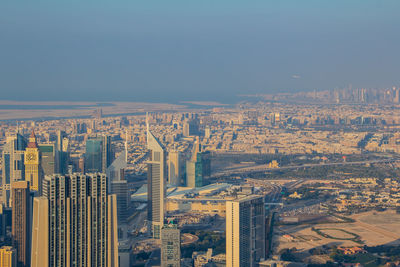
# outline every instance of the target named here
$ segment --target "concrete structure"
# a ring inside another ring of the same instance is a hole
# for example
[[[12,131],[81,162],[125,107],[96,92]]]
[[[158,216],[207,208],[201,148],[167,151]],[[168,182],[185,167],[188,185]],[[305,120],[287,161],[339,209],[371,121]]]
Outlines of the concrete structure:
[[[43,197],[35,198],[34,207],[32,245],[32,256],[31,267],[37,267],[55,266],[59,267],[68,266],[85,266],[118,267],[118,259],[117,222],[116,195],[107,195],[105,174],[75,174],[64,176],[46,176],[43,185]]]
[[[65,132],[60,130],[58,131],[57,131],[56,152],[55,159],[56,157],[56,173],[60,174],[64,174],[67,173],[68,153],[68,139]]]
[[[49,243],[49,220],[47,219],[49,215],[49,201],[47,197],[35,197],[33,205],[33,213],[32,234],[31,267],[47,267],[55,265],[50,265],[49,258],[49,250],[50,252]]]
[[[29,187],[29,182],[25,181],[17,181],[12,184],[12,245],[17,251],[18,267],[23,267],[30,266],[30,261],[31,233],[31,197]]]
[[[56,173],[57,168],[56,159],[56,148],[55,144],[51,143],[46,143],[48,144],[39,144],[39,149],[41,156],[41,164],[44,177],[46,175],[52,175]]]
[[[210,164],[210,152],[202,152],[201,145],[198,139],[197,139],[193,147],[192,156],[190,160],[186,162],[186,186],[192,188],[196,187],[200,187],[204,185],[204,178],[210,175],[211,171]]]
[[[10,246],[4,246],[0,248],[0,266],[3,267],[17,267],[17,254],[16,250],[12,247]]]
[[[180,267],[180,262],[181,258],[180,251],[180,246],[181,240],[180,235],[180,231],[175,224],[165,224],[161,230],[161,267]]]
[[[153,238],[160,239],[160,232],[162,227],[164,223],[164,218],[165,210],[164,204],[166,193],[165,191],[166,185],[167,168],[166,161],[166,154],[165,150],[163,146],[158,140],[150,131],[147,125],[147,147],[150,152],[150,157],[148,163],[147,162],[148,168],[148,220],[152,225]]]
[[[118,223],[121,224],[126,223],[126,220],[128,216],[128,211],[130,200],[129,192],[129,188],[128,184],[126,180],[119,180],[115,181],[111,181],[111,194],[116,195],[117,203],[117,209]]]
[[[131,245],[129,240],[124,240],[126,241],[120,241],[119,244],[118,251],[119,263],[121,267],[124,266],[131,266],[131,261],[132,245]]]
[[[173,186],[180,186],[181,179],[182,175],[182,169],[181,156],[179,151],[169,151],[168,158],[169,167],[168,169],[169,173],[168,178],[168,184],[172,185]]]
[[[226,265],[233,267],[254,267],[258,261],[265,259],[265,217],[264,196],[247,196],[231,201],[227,201],[226,206]]]
[[[24,152],[25,152],[26,143],[22,135],[18,133],[13,136],[7,138],[6,143],[3,148],[2,157],[2,184],[1,182],[2,190],[2,202],[6,208],[11,206],[11,184],[15,181],[25,180]]]
[[[29,142],[26,148],[25,153],[24,161],[25,167],[25,180],[29,181],[31,190],[41,192],[42,179],[41,156],[34,131],[33,130],[29,138]]]
[[[183,126],[183,136],[187,137],[197,135],[199,134],[199,120],[195,118],[193,119],[189,119],[184,121]]]
[[[111,144],[111,137],[107,135],[101,136],[92,136],[88,138],[86,142],[85,161],[85,173],[99,172],[106,173],[108,168],[113,161],[113,156]]]

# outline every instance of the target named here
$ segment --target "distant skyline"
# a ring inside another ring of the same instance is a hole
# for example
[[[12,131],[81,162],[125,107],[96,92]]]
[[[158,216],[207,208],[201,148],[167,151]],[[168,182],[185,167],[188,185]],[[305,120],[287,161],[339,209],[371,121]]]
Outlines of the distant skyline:
[[[147,102],[214,101],[229,103],[236,101],[236,95],[261,94],[307,90],[323,90],[347,86],[372,88],[400,86],[400,55],[399,50],[400,0],[340,0],[330,1],[312,0],[298,1],[256,0],[252,1],[220,0],[187,1],[181,0],[159,1],[120,0],[114,1],[51,1],[47,0],[27,1],[2,0],[0,6],[0,99],[14,100],[85,101],[128,101]]]

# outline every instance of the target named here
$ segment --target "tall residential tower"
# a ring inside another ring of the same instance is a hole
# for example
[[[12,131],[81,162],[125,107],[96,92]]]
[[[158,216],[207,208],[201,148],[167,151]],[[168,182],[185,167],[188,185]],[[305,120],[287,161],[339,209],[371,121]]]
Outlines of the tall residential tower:
[[[253,196],[249,196],[226,202],[226,266],[237,267],[254,267],[258,261],[265,259],[265,213],[264,196]]]
[[[26,144],[25,140],[21,134],[18,133],[13,136],[7,138],[6,144],[4,145],[2,155],[2,180],[1,184],[2,188],[2,202],[5,207],[11,207],[11,185],[14,181],[18,181],[25,180],[25,175],[24,156]]]
[[[169,223],[171,224],[166,224],[162,227],[161,232],[161,267],[180,267],[181,255],[180,251],[181,249],[180,245],[181,245],[180,231],[175,224]]]
[[[64,176],[53,175],[45,177],[43,185],[43,197],[34,198],[34,206],[32,244],[32,267],[44,267],[85,266],[118,267],[118,259],[117,220],[116,199],[115,195],[107,195],[106,174],[73,174]]]
[[[30,192],[29,187],[29,182],[25,181],[17,181],[12,184],[12,246],[17,250],[17,255],[18,267],[25,267],[30,266],[30,260],[31,234],[31,205],[32,205]]]

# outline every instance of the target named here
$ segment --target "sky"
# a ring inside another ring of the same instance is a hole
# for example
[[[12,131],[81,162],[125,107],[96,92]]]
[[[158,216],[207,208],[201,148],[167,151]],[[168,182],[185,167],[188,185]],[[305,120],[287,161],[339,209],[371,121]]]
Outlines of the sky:
[[[400,86],[400,1],[394,0],[236,0],[75,0],[0,0],[0,99],[13,100],[133,101],[148,102],[214,101],[229,103],[237,100],[237,94],[261,94],[307,90],[322,90],[347,87],[351,83],[353,88],[362,87],[368,88]]]

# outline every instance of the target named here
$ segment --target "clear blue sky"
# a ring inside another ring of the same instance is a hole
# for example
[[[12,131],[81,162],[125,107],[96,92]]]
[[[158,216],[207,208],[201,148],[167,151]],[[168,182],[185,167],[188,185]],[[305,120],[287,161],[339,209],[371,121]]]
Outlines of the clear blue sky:
[[[181,0],[113,0],[61,0],[55,1],[29,0],[0,0],[0,99],[29,100],[91,100],[102,101],[123,100],[142,101],[215,100],[229,103],[238,94],[246,94],[321,89],[329,89],[346,86],[351,83],[355,87],[383,87],[400,86],[400,0],[394,0],[258,0]]]

